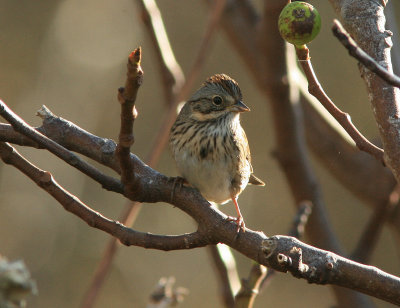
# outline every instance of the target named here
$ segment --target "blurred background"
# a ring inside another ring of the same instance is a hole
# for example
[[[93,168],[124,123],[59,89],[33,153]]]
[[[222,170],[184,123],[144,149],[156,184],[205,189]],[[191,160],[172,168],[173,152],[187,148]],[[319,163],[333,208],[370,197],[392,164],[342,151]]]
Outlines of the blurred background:
[[[116,90],[125,83],[127,55],[136,47],[142,46],[145,78],[136,102],[139,116],[135,123],[136,140],[132,151],[143,159],[147,156],[167,109],[153,47],[139,16],[140,11],[135,1],[87,0],[50,1],[0,0],[0,98],[31,125],[38,126],[42,123],[35,113],[44,104],[54,113],[99,136],[116,139],[119,128],[119,106]],[[88,226],[78,218],[65,211],[56,201],[17,170],[0,162],[0,253],[11,259],[24,259],[38,285],[39,294],[29,298],[28,307],[77,307],[91,279],[109,236]],[[245,103],[253,110],[241,117],[250,143],[255,173],[267,183],[266,187],[248,187],[239,199],[246,225],[253,230],[262,230],[266,235],[286,234],[296,211],[284,177],[277,162],[270,153],[274,150],[274,140],[268,103],[253,83],[252,77],[222,31],[218,29],[196,87],[212,74],[225,73],[237,80],[242,90]],[[216,278],[206,249],[164,252],[134,247],[121,247],[95,307],[145,307],[149,295],[161,276],[176,276],[176,285],[190,289],[182,307],[220,307]],[[323,23],[321,33],[309,46],[315,70],[325,90],[339,107],[350,114],[355,125],[371,140],[378,136],[363,82],[359,76],[356,59],[351,58],[330,31],[334,13],[328,1],[311,1],[321,13]],[[209,12],[204,2],[191,0],[158,1],[175,55],[185,74],[190,69],[202,38]],[[19,151],[40,168],[50,171],[58,182],[94,209],[113,219],[117,219],[126,202],[120,195],[102,190],[99,185],[45,151],[18,147]],[[334,229],[347,253],[354,249],[371,210],[348,192],[324,169],[313,160]],[[329,287],[310,285],[287,274],[279,273],[268,287],[257,298],[255,307],[290,307],[331,307],[335,302]],[[169,204],[144,204],[134,228],[138,230],[164,234],[176,234],[193,231],[196,227],[191,218]],[[372,264],[394,275],[400,275],[399,253],[389,229],[385,228],[372,259]],[[177,175],[170,153],[166,149],[156,169],[167,175]],[[235,252],[240,276],[247,277],[251,261]],[[220,209],[226,213],[234,215],[234,206],[230,203]],[[400,3],[393,3],[391,9],[400,16]],[[392,307],[382,301],[374,300],[378,307]],[[259,0],[254,2],[260,10],[263,2]],[[389,29],[396,33],[400,29]]]

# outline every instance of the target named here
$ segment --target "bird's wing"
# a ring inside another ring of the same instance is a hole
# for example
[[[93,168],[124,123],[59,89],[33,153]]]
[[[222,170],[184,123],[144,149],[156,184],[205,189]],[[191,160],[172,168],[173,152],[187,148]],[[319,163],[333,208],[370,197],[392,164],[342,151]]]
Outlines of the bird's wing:
[[[244,153],[246,153],[246,159],[248,162],[250,166],[250,172],[251,172],[249,180],[249,184],[260,186],[265,186],[265,183],[254,175],[253,172],[253,168],[251,162],[251,154],[247,138],[244,130],[242,130],[243,136],[244,138],[244,142],[242,143],[244,148]]]

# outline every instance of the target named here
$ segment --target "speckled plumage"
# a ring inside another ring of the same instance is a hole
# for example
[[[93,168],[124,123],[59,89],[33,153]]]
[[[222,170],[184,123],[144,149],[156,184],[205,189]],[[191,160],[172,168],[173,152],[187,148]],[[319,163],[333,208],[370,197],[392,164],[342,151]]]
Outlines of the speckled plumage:
[[[241,112],[249,111],[248,107],[242,103],[242,94],[237,82],[225,74],[218,74],[208,78],[205,82],[184,105],[171,129],[170,136],[170,146],[179,171],[183,177],[193,186],[198,189],[206,200],[219,204],[223,204],[232,199],[235,204],[238,214],[237,223],[244,231],[244,224],[236,199],[248,184],[265,185],[262,181],[256,178],[252,173],[250,152],[245,132],[241,126],[239,117]]]

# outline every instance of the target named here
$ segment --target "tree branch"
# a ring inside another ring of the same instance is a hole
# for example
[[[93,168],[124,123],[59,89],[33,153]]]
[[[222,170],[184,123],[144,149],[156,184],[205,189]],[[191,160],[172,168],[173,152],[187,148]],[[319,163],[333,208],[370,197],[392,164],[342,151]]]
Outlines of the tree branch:
[[[357,129],[352,123],[351,120],[350,115],[341,111],[329,98],[324,91],[315,74],[310,60],[308,48],[304,45],[301,47],[296,47],[296,52],[301,66],[309,83],[308,88],[310,93],[317,98],[320,102],[340,124],[353,140],[359,149],[368,153],[383,163],[383,150],[379,148],[367,140]]]
[[[371,57],[358,46],[357,44],[350,36],[338,20],[334,20],[334,23],[332,27],[332,31],[333,33],[347,50],[351,56],[355,58],[363,64],[368,69],[376,74],[388,83],[396,87],[400,87],[400,77],[396,76],[395,74],[391,73],[386,69],[380,65]]]
[[[108,190],[120,193],[123,193],[123,187],[120,181],[104,174],[97,169],[80,158],[80,157],[69,151],[62,146],[45,136],[30,126],[11,110],[4,102],[0,100],[0,114],[12,125],[14,129],[32,140],[33,140],[46,149],[72,166],[90,177],[102,185],[102,187]]]

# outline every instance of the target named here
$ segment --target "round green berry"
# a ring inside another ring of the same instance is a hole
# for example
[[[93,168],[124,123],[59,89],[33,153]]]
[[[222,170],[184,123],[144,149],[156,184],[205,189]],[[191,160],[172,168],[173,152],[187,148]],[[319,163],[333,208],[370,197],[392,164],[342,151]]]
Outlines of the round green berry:
[[[295,45],[303,45],[313,40],[319,33],[321,26],[321,18],[317,10],[310,4],[305,2],[296,1],[290,3],[284,7],[279,17],[278,24],[280,33],[283,39]]]

